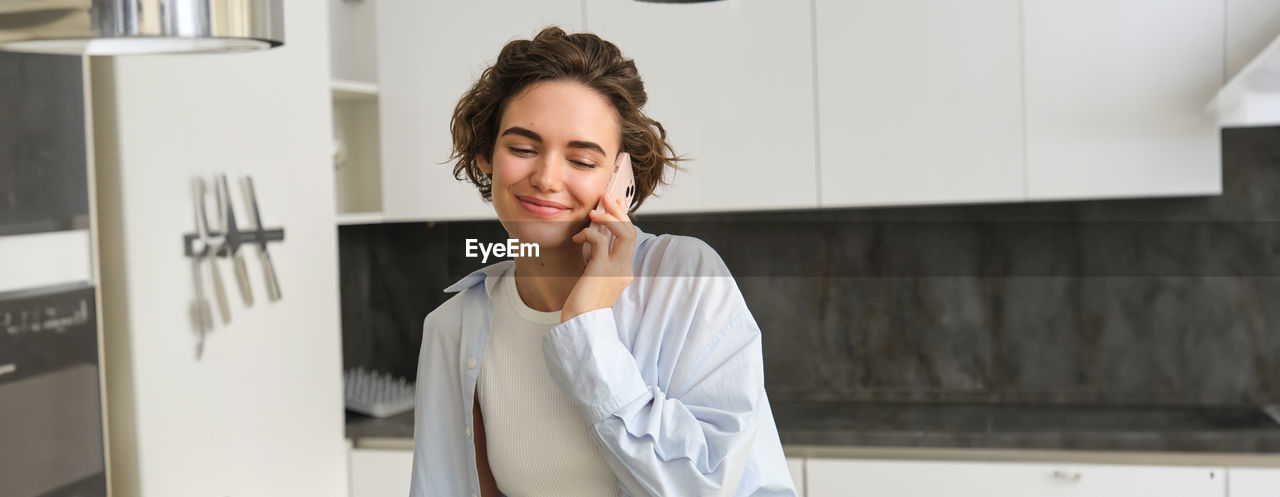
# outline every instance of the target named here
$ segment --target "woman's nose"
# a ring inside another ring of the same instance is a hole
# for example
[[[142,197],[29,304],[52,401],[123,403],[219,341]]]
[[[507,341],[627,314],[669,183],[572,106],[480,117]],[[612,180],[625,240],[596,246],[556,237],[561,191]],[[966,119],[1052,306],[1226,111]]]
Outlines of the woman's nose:
[[[559,191],[562,187],[562,175],[563,159],[558,158],[553,154],[543,154],[537,162],[530,178],[531,184],[538,189],[546,191]]]

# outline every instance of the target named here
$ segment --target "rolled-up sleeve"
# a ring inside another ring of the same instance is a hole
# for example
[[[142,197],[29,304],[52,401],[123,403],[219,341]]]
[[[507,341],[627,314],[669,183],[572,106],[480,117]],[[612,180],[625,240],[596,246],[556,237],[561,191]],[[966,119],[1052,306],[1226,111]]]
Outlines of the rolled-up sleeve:
[[[554,327],[543,340],[544,352],[549,372],[569,398],[579,405],[609,464],[629,495],[731,495],[737,486],[757,431],[757,407],[763,403],[763,367],[760,330],[743,305],[727,315],[699,322],[717,324],[687,331],[693,343],[707,344],[696,350],[683,352],[697,354],[677,398],[646,382],[630,351],[620,339],[612,310],[605,308],[584,313]]]

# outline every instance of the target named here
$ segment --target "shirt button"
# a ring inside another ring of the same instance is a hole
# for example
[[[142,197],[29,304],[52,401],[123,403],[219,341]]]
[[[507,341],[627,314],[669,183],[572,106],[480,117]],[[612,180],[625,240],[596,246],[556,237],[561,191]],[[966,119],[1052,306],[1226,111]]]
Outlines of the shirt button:
[[[476,360],[473,358],[469,358],[467,361],[467,367],[470,368],[474,368],[476,364]]]
[[[467,439],[472,437],[472,430],[469,426],[465,431]]]

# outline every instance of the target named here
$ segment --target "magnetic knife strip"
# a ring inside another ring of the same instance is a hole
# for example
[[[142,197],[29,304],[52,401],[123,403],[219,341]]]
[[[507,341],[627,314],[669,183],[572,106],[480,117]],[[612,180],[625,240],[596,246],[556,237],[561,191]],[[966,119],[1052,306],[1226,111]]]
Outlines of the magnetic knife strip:
[[[248,245],[266,242],[277,242],[285,240],[284,230],[280,228],[262,229],[236,233],[227,239],[228,246],[221,247],[216,256],[232,258],[229,245],[235,243],[243,245]],[[189,257],[196,255],[193,247],[200,238],[198,234],[187,233],[183,235],[184,245],[184,256]],[[219,231],[210,231],[209,236],[213,237],[224,236]]]
[[[212,280],[218,311],[224,325],[230,322],[230,307],[217,257],[225,257],[233,260],[236,281],[245,305],[252,306],[253,300],[243,248],[247,245],[255,246],[265,277],[268,301],[281,300],[280,286],[267,244],[284,240],[284,229],[265,229],[262,223],[252,179],[247,176],[241,179],[242,199],[250,215],[246,218],[252,228],[242,231],[238,228],[226,176],[218,174],[214,183],[214,197],[216,201],[216,224],[211,224],[207,215],[208,188],[203,178],[197,177],[192,180],[193,203],[196,232],[183,234],[184,254],[191,259],[195,298],[189,307],[193,324],[200,334],[200,341],[197,346],[197,358],[202,355],[204,336],[213,327],[212,310],[205,293],[204,276],[205,270],[201,267],[205,265]]]

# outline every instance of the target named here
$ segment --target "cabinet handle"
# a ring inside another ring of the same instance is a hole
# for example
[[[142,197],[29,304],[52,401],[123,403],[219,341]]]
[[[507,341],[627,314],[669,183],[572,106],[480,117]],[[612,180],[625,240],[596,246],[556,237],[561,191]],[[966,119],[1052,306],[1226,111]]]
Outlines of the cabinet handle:
[[[1056,470],[1052,473],[1052,477],[1057,480],[1062,481],[1075,482],[1080,480],[1082,476],[1081,472],[1072,472],[1060,470]]]

